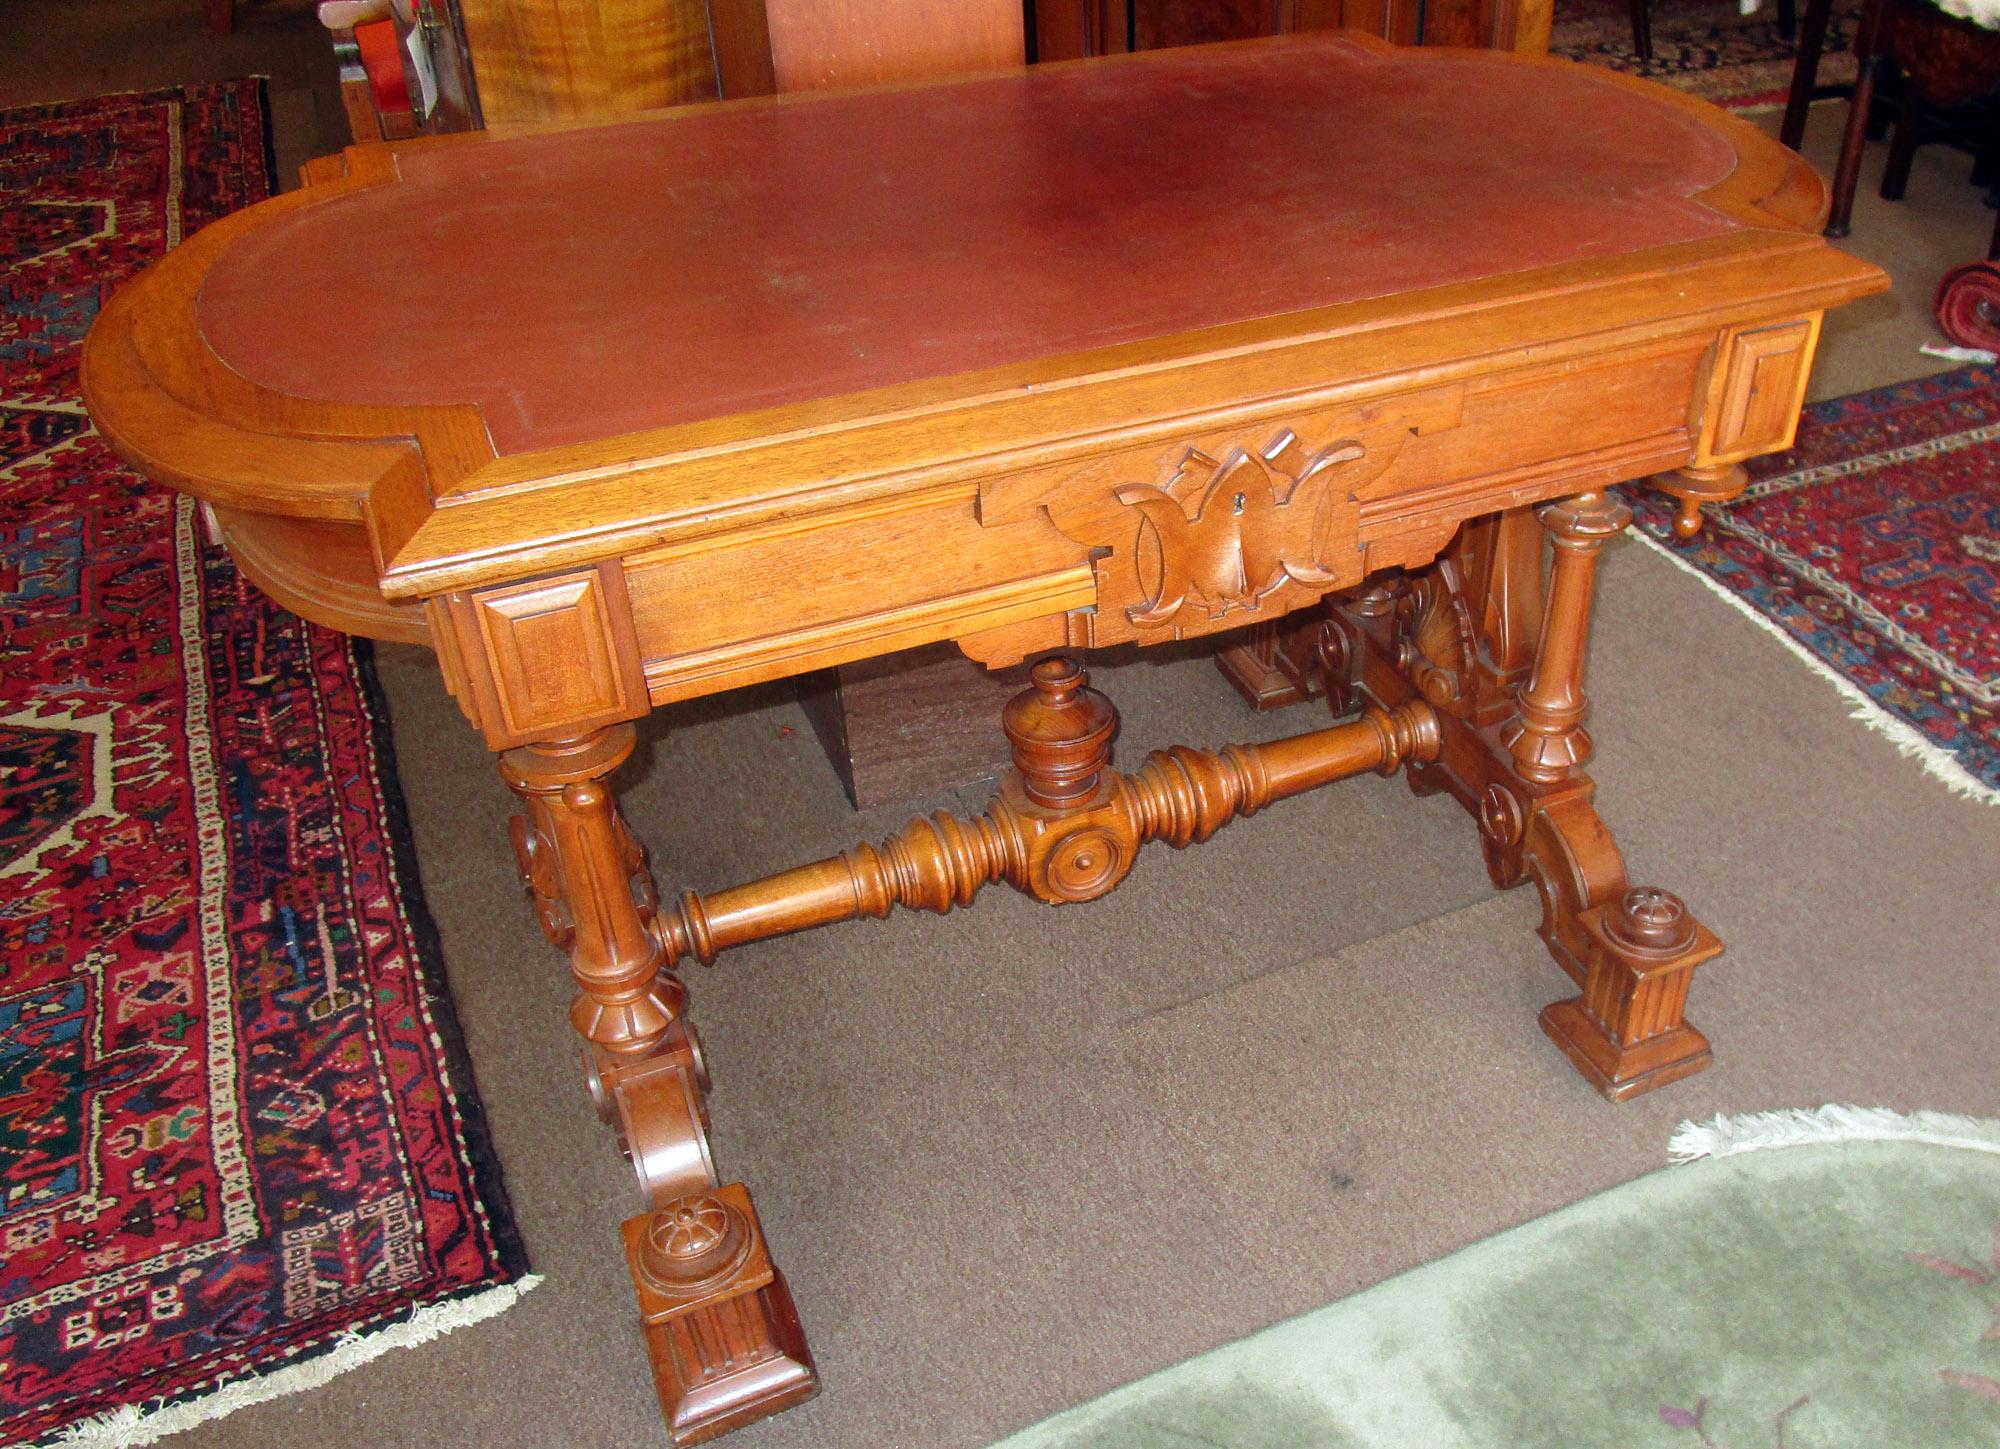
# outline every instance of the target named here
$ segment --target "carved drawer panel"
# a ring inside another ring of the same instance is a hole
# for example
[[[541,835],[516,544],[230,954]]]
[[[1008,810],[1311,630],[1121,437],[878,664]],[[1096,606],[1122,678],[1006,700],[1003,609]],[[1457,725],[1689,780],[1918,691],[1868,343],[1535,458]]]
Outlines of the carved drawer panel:
[[[1036,516],[1001,531],[983,529],[975,519],[970,484],[837,515],[817,515],[635,555],[626,574],[651,697],[657,703],[791,674],[1089,606],[1095,593],[1087,551]]]

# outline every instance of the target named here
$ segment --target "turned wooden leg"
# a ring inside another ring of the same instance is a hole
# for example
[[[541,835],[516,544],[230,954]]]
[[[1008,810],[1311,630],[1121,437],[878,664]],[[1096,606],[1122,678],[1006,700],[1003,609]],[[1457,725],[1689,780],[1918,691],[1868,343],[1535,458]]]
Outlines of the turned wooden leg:
[[[568,954],[577,988],[570,1019],[587,1044],[588,1081],[600,1115],[614,1127],[650,1206],[622,1228],[654,1376],[672,1442],[694,1444],[810,1397],[818,1383],[788,1291],[769,1258],[748,1192],[739,1184],[718,1184],[707,1146],[706,1071],[697,1039],[683,1018],[685,987],[665,966],[655,888],[643,852],[618,811],[609,776],[634,748],[633,726],[620,723],[589,734],[509,749],[500,757],[503,776],[525,806],[511,827],[524,882],[549,940]]]
[[[1523,839],[1554,920],[1545,921],[1544,938],[1584,988],[1580,997],[1546,1008],[1541,1023],[1593,1085],[1615,1101],[1700,1070],[1710,1059],[1709,1043],[1682,1018],[1691,971],[1722,948],[1673,895],[1654,888],[1625,889],[1622,862],[1586,794],[1544,799]],[[1517,717],[1501,734],[1521,777],[1548,788],[1568,784],[1592,755],[1582,674],[1597,559],[1605,541],[1630,522],[1630,510],[1607,493],[1588,493],[1545,506],[1538,514],[1554,546],[1539,652],[1530,678],[1520,692]],[[1583,892],[1564,891],[1579,881]]]
[[[1582,673],[1597,559],[1604,542],[1631,522],[1630,510],[1609,493],[1591,492],[1544,506],[1539,515],[1555,546],[1538,652],[1530,678],[1519,694],[1516,718],[1502,734],[1520,775],[1541,784],[1558,783],[1589,760],[1593,747],[1582,722],[1588,710],[1582,687]]]
[[[1748,484],[1748,473],[1740,463],[1691,466],[1673,473],[1660,475],[1653,480],[1654,486],[1676,498],[1679,505],[1674,525],[1674,533],[1683,539],[1695,537],[1703,526],[1702,506],[1706,503],[1724,503],[1740,496]]]
[[[1902,199],[1905,193],[1917,146],[1922,120],[1923,105],[1914,83],[1905,75],[1879,192],[1882,200],[1893,201]]]

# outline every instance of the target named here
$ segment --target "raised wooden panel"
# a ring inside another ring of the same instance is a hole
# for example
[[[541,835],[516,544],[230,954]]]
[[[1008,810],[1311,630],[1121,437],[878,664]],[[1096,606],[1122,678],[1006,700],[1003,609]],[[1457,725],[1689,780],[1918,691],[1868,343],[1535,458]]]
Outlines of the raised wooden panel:
[[[565,734],[644,714],[649,703],[622,573],[615,564],[602,566],[453,597],[453,613],[459,628],[462,659],[489,743],[518,743],[543,738],[559,727]]]
[[[1727,332],[1720,343],[1699,463],[1728,462],[1789,447],[1795,434],[1819,326],[1818,314],[1804,320]]]

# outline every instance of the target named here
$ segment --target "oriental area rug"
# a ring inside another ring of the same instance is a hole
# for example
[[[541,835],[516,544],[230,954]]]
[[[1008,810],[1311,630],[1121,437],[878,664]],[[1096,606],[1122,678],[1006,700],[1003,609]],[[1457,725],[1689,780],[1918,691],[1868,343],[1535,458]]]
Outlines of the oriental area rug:
[[[1817,1449],[1822,1446],[1988,1449],[2000,1440],[2000,1122],[1831,1108],[1717,1121],[1677,1132],[1672,1155],[1693,1160],[1628,1183],[1117,1391],[1008,1439],[1002,1449],[1301,1449],[1524,1449]]]
[[[1628,0],[1558,0],[1549,53],[1657,80],[1732,109],[1765,109],[1782,105],[1790,84],[1795,53],[1792,43],[1778,33],[1776,0],[1764,0],[1754,14],[1742,15],[1735,0],[1652,0],[1650,11],[1654,58],[1644,62],[1635,54]],[[1851,45],[1864,0],[1835,0],[1817,77],[1818,85],[1851,85],[1857,72]]]
[[[530,1280],[491,1154],[419,890],[369,654],[272,606],[204,538],[196,509],[121,467],[91,428],[77,397],[77,352],[110,288],[202,225],[269,192],[261,87],[243,82],[0,112],[0,969],[0,1443],[137,1444],[505,1308]]]
[[[1673,537],[1670,505],[1651,489],[1626,489],[1641,531],[1846,694],[1858,719],[1883,732],[1956,793],[2000,804],[2000,371],[1977,365],[1817,405],[1805,411],[1794,449],[1749,463],[1753,482],[1737,501],[1705,508],[1706,524],[1691,542]]]

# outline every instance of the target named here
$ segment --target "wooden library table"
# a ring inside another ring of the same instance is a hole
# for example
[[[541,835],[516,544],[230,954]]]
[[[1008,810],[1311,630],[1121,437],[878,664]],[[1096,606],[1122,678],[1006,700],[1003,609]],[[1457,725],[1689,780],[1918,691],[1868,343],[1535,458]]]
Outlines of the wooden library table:
[[[658,112],[614,124],[361,147],[310,168],[312,185],[215,223],[113,297],[87,343],[84,390],[98,427],[140,471],[197,497],[243,570],[283,604],[337,629],[426,644],[523,805],[512,838],[541,927],[571,962],[593,1098],[636,1168],[646,1206],[622,1230],[662,1404],[675,1443],[703,1439],[800,1400],[817,1386],[799,1322],[742,1185],[720,1182],[705,1144],[707,1078],[677,967],[768,935],[909,906],[944,912],[1000,880],[1055,905],[1111,891],[1149,840],[1183,847],[1274,800],[1369,769],[1466,806],[1497,885],[1537,884],[1544,942],[1579,993],[1546,1009],[1542,1025],[1599,1091],[1619,1099],[1701,1068],[1710,1049],[1682,1014],[1692,970],[1721,944],[1666,890],[1633,886],[1593,801],[1581,674],[1597,553],[1630,519],[1609,485],[1655,474],[1697,529],[1701,502],[1742,488],[1741,459],[1790,443],[1823,310],[1884,287],[1885,277],[1819,238],[1825,190],[1804,163],[1742,122],[1673,91],[1568,64],[1314,34],[1033,69],[945,84]],[[757,882],[662,903],[608,783],[652,706],[943,639],[990,666],[1042,658],[1002,721],[1017,763],[982,816],[919,819],[894,838]],[[1071,656],[1097,646],[1171,640],[1256,624],[1271,665],[1325,688],[1338,723],[1271,744],[1157,752],[1125,774],[1109,767],[1117,714]]]

